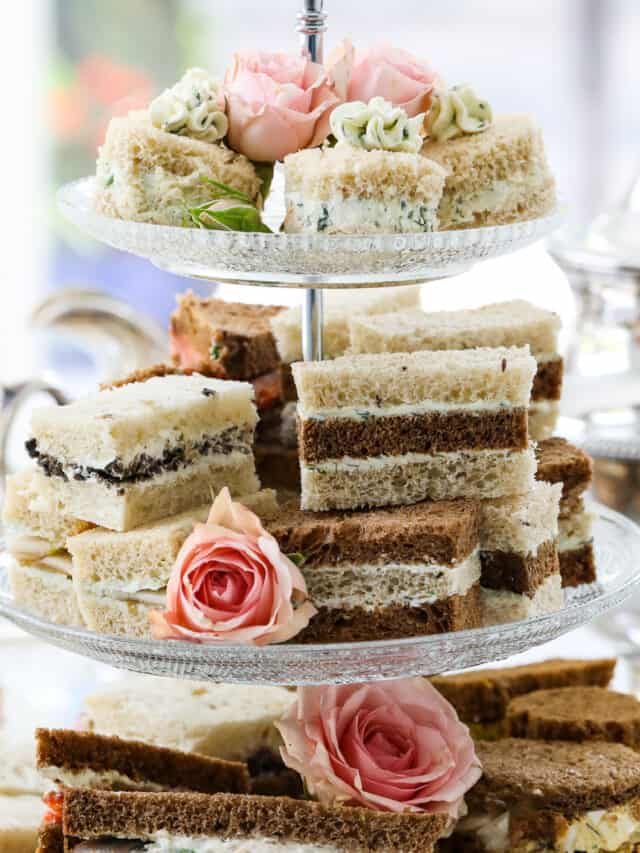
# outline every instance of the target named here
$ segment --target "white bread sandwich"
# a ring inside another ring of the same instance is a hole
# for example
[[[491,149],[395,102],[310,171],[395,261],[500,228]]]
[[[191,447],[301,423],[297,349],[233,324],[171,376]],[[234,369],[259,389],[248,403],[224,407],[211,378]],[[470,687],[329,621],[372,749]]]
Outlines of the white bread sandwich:
[[[32,417],[32,436],[26,446],[48,481],[41,497],[66,514],[109,529],[123,531],[201,505],[225,485],[235,494],[253,493],[259,488],[252,450],[256,416],[251,385],[194,376],[170,375],[95,393],[65,406],[34,410]]]
[[[143,638],[151,638],[151,628],[148,616],[150,609],[163,609],[166,598],[166,589],[175,560],[182,545],[196,524],[206,522],[210,508],[208,504],[122,533],[98,527],[69,538],[67,544],[73,567],[73,582],[79,608],[86,626],[98,633]],[[277,507],[275,493],[269,489],[239,497],[238,501],[264,518]]]
[[[95,202],[96,211],[111,217],[141,222],[179,226],[183,225],[188,208],[204,203],[212,197],[206,183],[207,179],[230,186],[247,195],[253,202],[258,200],[262,184],[253,164],[244,156],[232,151],[222,143],[212,144],[204,140],[169,132],[153,126],[147,112],[142,111],[111,119],[97,162]]]
[[[66,548],[67,538],[87,530],[91,525],[64,513],[57,502],[43,502],[42,497],[48,486],[45,475],[36,468],[31,468],[7,477],[3,510],[7,547],[10,554],[9,579],[13,597],[17,605],[57,624],[78,626],[83,624],[72,583],[72,560]]]
[[[303,150],[285,157],[285,199],[287,211],[283,230],[294,233],[357,234],[386,233],[420,233],[438,230],[438,211],[447,172],[438,163],[414,153],[401,153],[385,150],[365,150],[347,145],[339,145],[333,148]]]
[[[442,198],[438,210],[440,230],[499,225],[542,217],[552,212],[556,205],[555,182],[547,161],[541,133],[529,115],[500,115],[482,132],[439,141],[427,140],[422,149],[423,155],[441,165],[447,173]]]
[[[562,388],[563,372],[563,360],[558,351],[558,338],[561,324],[558,314],[540,308],[524,300],[511,300],[481,307],[476,309],[425,313],[413,310],[405,310],[384,316],[353,316],[350,320],[350,353],[412,352],[420,350],[452,350],[504,346],[529,346],[537,364],[529,408],[529,431],[533,440],[541,440],[550,436],[556,427]]]
[[[420,304],[420,285],[415,285],[384,288],[365,288],[334,291],[326,289],[324,297],[323,348],[325,358],[334,358],[345,354],[350,346],[349,320],[353,317],[366,317],[384,315],[409,309],[416,310]],[[288,363],[303,360],[301,322],[302,312],[300,307],[296,306],[282,311],[271,318],[271,327],[282,362]]]
[[[533,484],[536,462],[527,431],[527,411],[536,364],[527,348],[500,348],[458,351],[402,353],[347,356],[324,362],[303,362],[292,365],[298,394],[299,448],[301,462],[302,508],[306,510],[350,509],[415,503],[425,499],[492,498],[528,492]]]
[[[250,788],[253,793],[300,795],[303,789],[298,774],[286,768],[280,759],[281,738],[275,724],[291,706],[295,695],[282,687],[233,685],[183,681],[142,676],[131,676],[121,683],[107,687],[86,697],[83,708],[83,724],[89,731],[143,741],[177,750],[246,763],[250,774]]]

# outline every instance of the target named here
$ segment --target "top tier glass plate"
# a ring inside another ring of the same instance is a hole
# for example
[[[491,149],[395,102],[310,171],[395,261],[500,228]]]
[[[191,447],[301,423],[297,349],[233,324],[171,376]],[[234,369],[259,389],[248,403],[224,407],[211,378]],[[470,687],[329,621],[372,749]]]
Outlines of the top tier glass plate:
[[[157,675],[237,683],[275,684],[347,683],[432,674],[497,661],[552,640],[616,607],[635,590],[640,582],[640,529],[624,516],[597,505],[594,532],[598,583],[569,590],[565,607],[558,612],[504,625],[406,639],[353,643],[304,645],[292,643],[264,647],[195,645],[187,642],[140,640],[100,635],[84,629],[57,626],[19,609],[12,599],[7,580],[8,557],[0,550],[0,614],[31,634],[65,649],[119,668]]]
[[[224,282],[238,282],[289,287],[339,287],[380,286],[417,282],[460,274],[478,262],[513,252],[550,235],[561,221],[559,210],[546,217],[508,225],[420,234],[342,235],[309,234],[301,235],[224,232],[140,223],[103,216],[93,210],[94,178],[89,177],[64,185],[58,193],[58,205],[63,215],[87,234],[118,249],[134,253],[175,274]]]

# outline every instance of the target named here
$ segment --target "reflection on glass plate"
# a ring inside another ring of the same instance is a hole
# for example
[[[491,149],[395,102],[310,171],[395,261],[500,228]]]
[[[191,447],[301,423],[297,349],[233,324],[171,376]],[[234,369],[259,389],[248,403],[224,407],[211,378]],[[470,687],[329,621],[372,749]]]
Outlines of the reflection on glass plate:
[[[542,218],[509,225],[421,234],[356,236],[315,234],[301,235],[224,232],[131,222],[100,215],[92,209],[94,178],[85,178],[63,186],[58,194],[58,205],[63,215],[87,234],[116,248],[145,257],[160,267],[180,275],[223,281],[234,281],[283,286],[364,286],[407,283],[459,274],[477,263],[521,249],[551,234],[560,222],[560,211]]]
[[[259,648],[243,646],[207,646],[175,641],[132,640],[95,634],[89,630],[60,627],[32,616],[14,605],[7,584],[7,554],[0,557],[0,613],[26,631],[60,647],[120,668],[157,675],[238,683],[275,684],[343,683],[430,674],[469,667],[502,659],[554,639],[617,606],[634,591],[640,580],[640,528],[619,514],[596,504],[595,545],[599,580],[597,584],[569,591],[565,608],[560,612],[506,625],[402,640],[319,645],[284,644]]]

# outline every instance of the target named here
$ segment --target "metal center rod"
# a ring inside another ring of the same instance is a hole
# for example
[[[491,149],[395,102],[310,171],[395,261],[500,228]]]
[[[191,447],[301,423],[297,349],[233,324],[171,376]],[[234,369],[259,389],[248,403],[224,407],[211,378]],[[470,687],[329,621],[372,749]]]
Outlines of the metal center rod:
[[[324,0],[303,0],[302,9],[297,16],[297,31],[300,35],[302,54],[308,57],[311,61],[321,63],[323,59],[324,47],[324,34],[327,28],[326,22],[327,16],[323,9]],[[323,356],[323,290],[318,287],[304,290],[304,301],[302,315],[302,343],[303,357],[305,361],[322,360]]]

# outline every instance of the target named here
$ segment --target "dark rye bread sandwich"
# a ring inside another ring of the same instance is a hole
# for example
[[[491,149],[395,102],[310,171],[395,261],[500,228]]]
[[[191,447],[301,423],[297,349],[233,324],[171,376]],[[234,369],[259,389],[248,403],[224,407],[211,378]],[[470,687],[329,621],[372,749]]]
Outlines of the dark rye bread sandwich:
[[[257,469],[261,482],[272,488],[299,489],[300,476],[295,431],[295,413],[287,404],[297,399],[290,366],[282,361],[270,322],[286,309],[278,306],[236,303],[213,298],[201,300],[191,290],[177,297],[177,307],[171,318],[169,331],[172,361],[178,368],[196,370],[206,376],[252,382],[260,418],[256,432],[255,452]]]
[[[362,808],[339,806],[325,806],[312,801],[247,795],[155,794],[118,793],[78,789],[68,792],[63,809],[63,829],[68,851],[77,850],[80,843],[101,840],[105,847],[85,846],[79,850],[109,850],[108,839],[119,838],[138,843],[122,849],[122,853],[129,850],[164,851],[193,849],[194,843],[218,839],[226,844],[211,849],[229,850],[235,853],[265,853],[294,850],[298,853],[326,853],[377,851],[411,853],[429,853],[437,840],[448,828],[449,818],[442,814],[380,812]],[[162,838],[163,846],[154,844],[154,839]]]
[[[36,729],[36,761],[38,772],[57,786],[43,797],[47,808],[39,836],[38,853],[62,853],[64,846],[62,820],[65,801],[74,788],[143,792],[148,791],[187,791],[214,794],[222,791],[240,795],[249,791],[250,781],[247,766],[240,762],[232,762],[121,738],[74,730]]]
[[[606,741],[624,744],[636,750],[640,750],[640,703],[634,696],[613,691],[597,686],[580,686],[541,690],[513,699],[508,705],[506,715],[506,731],[508,736],[532,739],[575,741]]]
[[[242,793],[249,791],[249,776],[246,764],[208,757],[112,736],[66,729],[41,729],[36,729],[36,757],[38,772],[59,786],[70,787],[86,786],[122,790],[187,790],[213,794],[219,792]]]
[[[267,522],[268,530],[277,540],[281,550],[298,563],[305,578],[309,595],[319,612],[294,642],[341,642],[406,637],[459,630],[479,626],[479,505],[471,500],[424,502],[407,507],[389,508],[356,513],[344,512],[311,513],[300,510],[298,500],[287,501]]]
[[[451,838],[441,843],[441,850],[453,853],[532,853],[561,853],[616,851],[620,853],[633,853],[640,842],[640,755],[623,745],[608,743],[582,744],[562,741],[548,742],[532,740],[505,739],[494,742],[481,742],[475,745],[483,768],[483,776],[467,796],[468,815],[458,823]]]
[[[177,297],[177,307],[170,319],[170,337],[172,358],[179,367],[196,369],[218,378],[249,381],[280,368],[281,361],[271,327],[271,319],[285,309],[279,306],[233,303],[218,299],[200,299],[191,290]]]
[[[558,521],[558,552],[563,586],[572,587],[596,581],[596,570],[592,531],[592,515],[585,508],[583,493],[592,485],[593,462],[585,452],[558,436],[539,442],[537,449],[538,466],[536,476],[538,480],[563,484]]]
[[[616,659],[574,660],[566,659],[552,659],[542,662],[512,667],[485,669],[432,677],[430,681],[455,708],[461,720],[471,727],[473,735],[484,738],[500,736],[504,729],[504,721],[509,703],[514,698],[540,690],[559,687],[594,686],[607,687],[612,678],[616,664]]]

